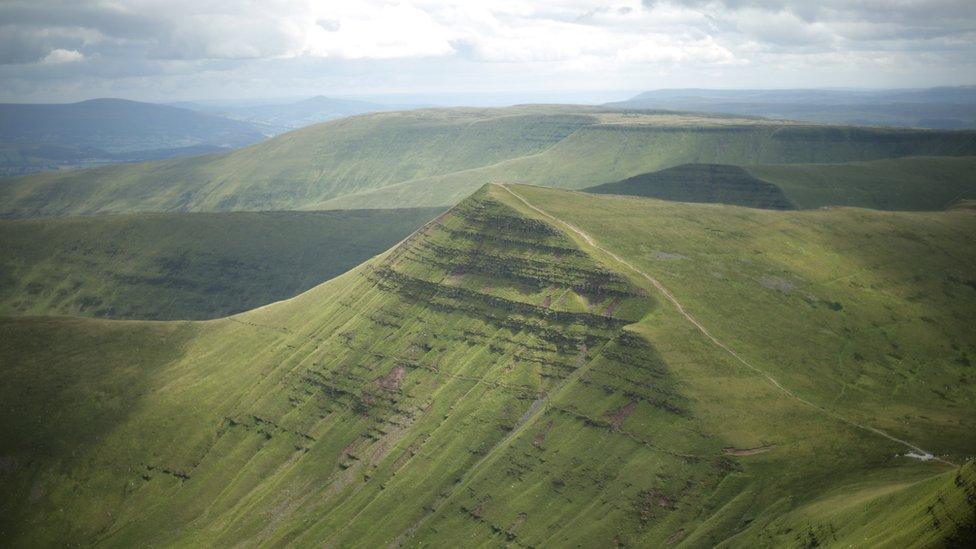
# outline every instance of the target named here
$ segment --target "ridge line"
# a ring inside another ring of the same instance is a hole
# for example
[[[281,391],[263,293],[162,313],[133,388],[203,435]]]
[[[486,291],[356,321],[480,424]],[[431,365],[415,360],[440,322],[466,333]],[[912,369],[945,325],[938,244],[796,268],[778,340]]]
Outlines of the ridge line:
[[[597,244],[591,236],[577,227],[537,207],[511,189],[507,184],[499,183],[500,187],[531,209],[563,225],[582,238],[590,246],[606,254],[621,264],[648,280],[676,309],[688,321],[711,342],[751,370],[765,378],[769,383],[792,399],[851,426],[876,434],[906,447],[911,450],[906,456],[925,461],[933,460],[957,467],[955,463],[936,456],[932,453],[912,443],[889,434],[882,430],[872,426],[859,423],[801,397],[785,387],[769,374],[745,359],[727,345],[712,335],[704,325],[688,312],[676,297],[658,280],[607,249]]]

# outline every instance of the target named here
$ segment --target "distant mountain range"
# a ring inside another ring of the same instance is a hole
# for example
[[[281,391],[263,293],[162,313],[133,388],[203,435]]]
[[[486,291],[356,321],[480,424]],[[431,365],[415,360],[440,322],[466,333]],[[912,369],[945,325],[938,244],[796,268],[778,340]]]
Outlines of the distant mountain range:
[[[262,104],[242,104],[198,103],[187,102],[176,104],[182,107],[238,120],[254,123],[275,134],[321,122],[354,115],[387,110],[398,110],[415,108],[419,105],[390,105],[350,99],[333,98],[321,95],[294,102]]]
[[[156,104],[117,99],[97,99],[68,104],[0,104],[0,177],[71,168],[90,168],[117,163],[194,156],[240,148],[292,130],[327,121],[374,112],[416,109],[416,104],[397,104],[317,96],[297,101],[209,101]],[[637,109],[679,111],[805,121],[827,124],[870,126],[897,126],[943,130],[976,129],[976,87],[947,87],[918,90],[727,90],[683,89],[646,91],[626,101],[605,104],[614,111]]]
[[[413,107],[409,105],[387,105],[362,101],[315,96],[304,100],[273,103],[183,102],[163,105],[119,99],[98,99],[66,104],[0,104],[0,176],[15,176],[34,172],[76,168],[89,168],[116,163],[193,156],[238,148],[293,129],[342,117],[376,111]]]
[[[42,174],[7,180],[0,187],[0,217],[39,217],[150,212],[438,207],[452,205],[488,181],[511,181],[579,190],[685,164],[718,164],[746,166],[792,163],[840,163],[914,156],[976,156],[976,132],[827,126],[713,115],[635,112],[600,107],[532,105],[497,109],[432,109],[378,113],[341,119],[289,132],[253,146],[223,154],[112,166],[91,170]],[[941,207],[953,197],[939,197]],[[839,203],[858,205],[845,199]]]
[[[976,86],[965,86],[910,90],[740,90],[668,89],[648,91],[627,100],[606,105],[623,108],[688,111],[764,117],[836,124],[899,126],[936,129],[976,129]]]
[[[118,99],[96,99],[71,104],[0,104],[0,174],[11,175],[69,167],[89,167],[110,163],[196,155],[253,144],[269,135],[253,124],[176,107]]]

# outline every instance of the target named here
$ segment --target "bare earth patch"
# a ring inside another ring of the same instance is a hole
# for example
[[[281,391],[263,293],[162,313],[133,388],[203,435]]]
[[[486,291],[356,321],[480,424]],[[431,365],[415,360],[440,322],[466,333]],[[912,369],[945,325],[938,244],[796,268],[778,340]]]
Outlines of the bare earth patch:
[[[553,420],[550,419],[544,427],[533,437],[532,444],[537,447],[541,447],[549,430],[553,427]]]
[[[776,276],[762,276],[759,281],[761,285],[769,289],[777,290],[784,293],[789,293],[796,287],[792,282]]]
[[[765,445],[763,446],[746,449],[740,449],[729,447],[724,448],[723,450],[726,455],[739,456],[749,456],[763,453],[773,449],[777,446],[775,445]]]
[[[402,380],[405,376],[406,368],[404,365],[397,365],[389,374],[380,377],[375,380],[376,385],[385,390],[393,392],[397,391],[399,388]]]
[[[651,255],[653,259],[661,261],[674,261],[688,259],[687,256],[681,255],[683,254],[665,252],[661,251],[652,251]]]
[[[636,407],[637,401],[632,400],[624,406],[613,412],[604,415],[610,420],[611,426],[614,431],[618,431],[627,417],[631,415]]]

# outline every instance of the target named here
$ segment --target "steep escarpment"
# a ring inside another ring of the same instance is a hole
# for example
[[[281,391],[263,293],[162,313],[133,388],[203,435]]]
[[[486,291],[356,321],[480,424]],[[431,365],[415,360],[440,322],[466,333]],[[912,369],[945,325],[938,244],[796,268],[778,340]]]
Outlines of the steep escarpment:
[[[688,403],[651,345],[625,328],[653,307],[653,300],[623,276],[595,262],[556,227],[512,209],[485,189],[383,256],[297,298],[228,319],[204,323],[174,323],[176,347],[121,346],[106,355],[105,337],[117,342],[172,324],[96,321],[10,321],[4,325],[4,400],[10,408],[4,419],[4,533],[15,544],[75,542],[120,545],[145,542],[231,544],[240,542],[366,545],[434,536],[427,526],[464,518],[451,528],[510,542],[540,543],[590,503],[570,494],[607,493],[607,513],[626,521],[635,536],[649,518],[633,510],[651,490],[665,490],[676,503],[687,475],[679,472],[686,457],[655,445],[644,432],[648,420],[679,426],[694,421]],[[636,464],[661,453],[670,481],[657,480],[655,486],[613,480],[618,465],[609,455]],[[564,493],[559,512],[537,513],[529,503],[503,496],[513,482],[535,487],[537,498]],[[54,411],[70,402],[74,418],[91,418],[98,426],[78,433],[73,422],[52,422],[46,430],[33,432],[25,424]],[[103,374],[115,367],[128,371],[129,354],[140,356],[139,383],[117,384]],[[89,383],[53,383],[85,371],[93,372]],[[27,341],[51,341],[43,353],[23,347]],[[116,413],[95,414],[106,405]],[[70,445],[51,444],[71,436]]]
[[[742,242],[740,224],[799,214],[646,201],[525,187],[486,186],[385,253],[300,296],[228,318],[203,322],[146,322],[35,318],[0,321],[0,400],[6,407],[0,422],[0,532],[13,546],[88,544],[125,547],[146,545],[453,546],[476,542],[512,546],[774,545],[855,539],[874,532],[864,516],[901,516],[896,532],[923,532],[934,541],[962,534],[970,469],[963,470],[963,489],[955,489],[953,461],[969,450],[968,383],[937,395],[912,387],[912,403],[891,406],[889,372],[866,367],[852,373],[839,361],[798,362],[834,340],[808,329],[789,351],[762,345],[761,335],[831,317],[841,325],[861,326],[855,288],[841,294],[843,308],[829,307],[827,290],[798,278],[763,279],[780,252],[775,242]],[[793,394],[743,365],[706,337],[656,288],[592,241],[661,278],[720,338],[784,382]],[[725,314],[762,298],[779,304],[795,298],[810,305],[772,327],[762,319]],[[840,414],[905,436],[939,452],[947,462],[912,461],[899,443],[837,419]],[[904,370],[918,377],[917,387],[942,387],[965,366]],[[933,353],[906,340],[891,352],[886,338],[884,360]],[[969,223],[954,216],[924,222],[926,238],[940,239],[939,226]],[[837,398],[833,382],[853,374],[849,399]],[[812,238],[807,253],[843,259],[843,251],[826,253]],[[865,345],[852,343],[864,365],[875,359]],[[962,331],[956,340],[961,360],[971,347]],[[952,319],[919,308],[939,328]],[[828,211],[831,227],[853,214]],[[896,233],[884,224],[863,238]],[[885,223],[914,226],[892,213]],[[933,511],[907,502],[932,500]],[[873,297],[895,301],[889,291]]]

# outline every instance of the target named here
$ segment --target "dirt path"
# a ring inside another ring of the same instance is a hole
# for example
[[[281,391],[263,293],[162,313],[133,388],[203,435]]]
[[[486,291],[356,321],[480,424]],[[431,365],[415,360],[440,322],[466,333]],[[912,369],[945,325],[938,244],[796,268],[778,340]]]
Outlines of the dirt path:
[[[694,317],[690,314],[672,293],[656,279],[609,250],[597,244],[593,238],[577,227],[537,207],[503,183],[499,186],[532,210],[564,226],[580,237],[589,245],[605,254],[647,280],[675,307],[677,311],[711,342],[746,367],[764,378],[772,385],[790,398],[844,423],[859,429],[870,432],[907,447],[910,451],[905,456],[923,461],[936,460],[956,467],[956,464],[941,458],[909,442],[893,436],[875,427],[864,425],[804,399],[785,387],[769,374],[752,364],[714,336]]]

